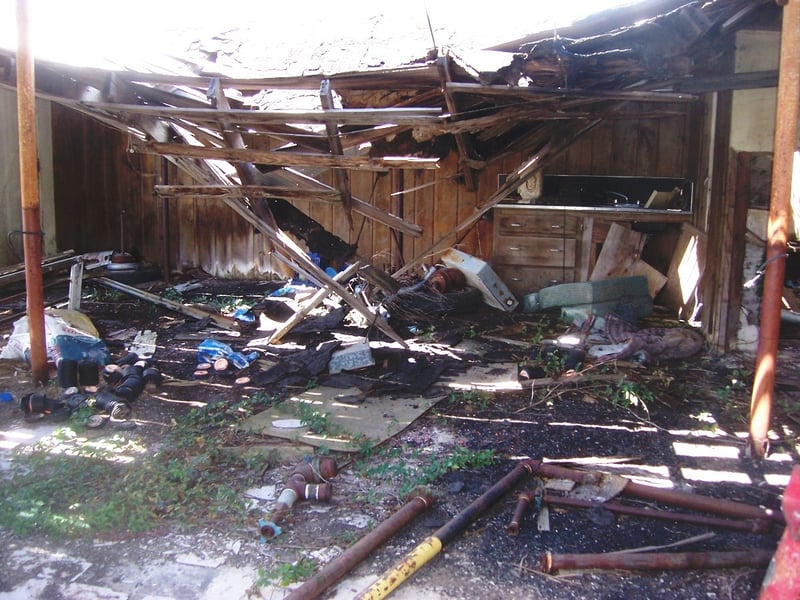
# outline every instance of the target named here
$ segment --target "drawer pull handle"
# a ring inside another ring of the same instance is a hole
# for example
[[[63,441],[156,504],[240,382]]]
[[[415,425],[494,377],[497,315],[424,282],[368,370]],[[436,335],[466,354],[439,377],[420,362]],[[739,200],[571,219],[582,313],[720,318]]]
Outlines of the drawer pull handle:
[[[519,247],[509,247],[508,250],[511,251],[519,251],[522,249]]]
[[[563,250],[558,248],[551,248],[550,251],[556,253],[563,252]]]
[[[522,223],[514,222],[513,222],[509,224],[511,228],[512,227],[522,227],[523,225]]]
[[[559,229],[563,226],[559,224],[552,224],[551,227],[553,229]]]

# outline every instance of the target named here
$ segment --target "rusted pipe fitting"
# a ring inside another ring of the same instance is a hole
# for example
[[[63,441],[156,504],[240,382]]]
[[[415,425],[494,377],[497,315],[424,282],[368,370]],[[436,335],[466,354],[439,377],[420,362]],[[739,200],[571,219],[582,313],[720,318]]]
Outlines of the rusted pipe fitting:
[[[263,519],[259,521],[260,532],[263,539],[270,539],[280,534],[282,529],[277,525],[284,520],[297,500],[311,500],[321,502],[330,502],[332,495],[332,483],[309,483],[302,472],[294,472],[287,480],[284,487],[279,496],[274,510],[269,519]],[[324,471],[329,474],[332,470],[328,465]],[[316,479],[317,475],[311,473],[311,477]]]
[[[664,570],[671,570],[738,567],[742,566],[763,567],[769,564],[773,551],[761,549],[751,549],[742,551],[717,551],[686,553],[617,553],[595,554],[554,554],[547,552],[540,560],[541,570],[546,573],[554,573],[560,570],[577,569]]]
[[[507,534],[513,536],[517,536],[519,533],[520,524],[525,511],[530,503],[535,500],[535,494],[531,492],[521,492],[518,497],[518,502],[511,521],[506,529]]]
[[[290,475],[301,474],[307,483],[319,483],[326,482],[334,477],[338,474],[338,467],[335,461],[332,457],[318,456],[314,456],[297,464]]]
[[[280,503],[281,499],[288,490],[294,492],[295,497],[289,505],[298,499],[305,500],[312,500],[322,502],[326,502],[330,501],[332,494],[332,484],[328,483],[308,483],[304,476],[298,472],[289,477],[278,501]]]

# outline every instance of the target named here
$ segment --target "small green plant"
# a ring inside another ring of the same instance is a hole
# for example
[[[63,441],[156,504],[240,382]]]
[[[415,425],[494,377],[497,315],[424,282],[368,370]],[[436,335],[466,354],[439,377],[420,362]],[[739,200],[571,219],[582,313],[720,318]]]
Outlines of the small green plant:
[[[564,356],[557,351],[553,351],[544,355],[544,361],[543,368],[547,377],[557,377],[564,372],[566,360]]]
[[[460,390],[451,392],[448,396],[447,403],[451,406],[468,405],[480,410],[485,410],[490,406],[492,397],[490,392],[483,390]]]
[[[371,466],[361,465],[360,469],[363,475],[374,480],[380,480],[393,483],[396,487],[398,496],[404,497],[420,486],[425,486],[431,483],[447,472],[469,468],[483,468],[494,463],[497,458],[494,449],[474,450],[457,445],[450,453],[443,454],[425,453],[415,448],[409,453],[406,448],[395,448],[383,455],[380,463]]]
[[[317,562],[313,559],[303,557],[292,563],[280,563],[271,569],[259,568],[257,572],[257,578],[256,585],[259,587],[276,584],[285,587],[299,581],[303,581],[309,579],[315,572],[318,566]]]
[[[296,413],[302,424],[306,426],[311,433],[320,434],[324,434],[330,432],[331,423],[328,415],[317,410],[310,404],[300,402],[295,405]]]
[[[165,289],[161,294],[162,299],[181,304],[185,303],[182,293],[177,290],[173,287]]]
[[[623,380],[611,389],[609,394],[609,398],[613,406],[627,409],[635,412],[640,410],[649,415],[648,405],[655,399],[653,393],[645,386],[641,384],[627,380]]]

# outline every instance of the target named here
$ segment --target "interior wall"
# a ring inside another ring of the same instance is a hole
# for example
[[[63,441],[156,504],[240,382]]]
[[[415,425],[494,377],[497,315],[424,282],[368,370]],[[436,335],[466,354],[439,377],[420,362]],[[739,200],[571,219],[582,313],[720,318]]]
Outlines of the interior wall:
[[[161,158],[129,153],[127,136],[69,109],[55,105],[53,112],[55,171],[60,247],[86,252],[121,248],[173,272],[199,268],[218,277],[264,278],[285,272],[282,266],[269,251],[265,238],[220,200],[185,197],[162,200],[153,195],[155,183],[197,184],[171,165],[164,172]],[[294,204],[329,231],[350,243],[357,243],[359,254],[390,273],[419,255],[471,215],[498,190],[498,175],[515,170],[528,157],[515,153],[488,165],[479,175],[477,189],[471,192],[459,181],[457,153],[451,151],[436,170],[351,171],[352,194],[423,228],[421,238],[394,233],[387,227],[354,213],[352,230],[339,205],[313,201],[299,201]],[[596,127],[546,166],[545,173],[692,177],[688,114],[665,118],[634,118],[610,120]],[[492,249],[491,212],[454,244],[465,252],[488,261]],[[327,184],[334,184],[330,172],[314,174]],[[435,264],[439,255],[425,257],[425,264]],[[686,105],[674,107],[686,114]]]
[[[160,158],[128,152],[128,139],[124,134],[70,109],[55,105],[52,110],[53,136],[53,169],[59,250],[71,249],[83,253],[112,250],[130,252],[138,259],[158,264],[162,249],[160,205],[154,195],[153,188],[160,169]]]
[[[21,203],[17,103],[16,92],[0,88],[0,233],[2,237],[0,244],[0,266],[9,266],[23,261],[22,251],[21,226]],[[42,230],[44,233],[43,256],[54,254],[57,250],[57,240],[55,223],[52,144],[52,133],[50,121],[51,103],[40,99],[36,104],[37,149],[39,165],[39,198]]]

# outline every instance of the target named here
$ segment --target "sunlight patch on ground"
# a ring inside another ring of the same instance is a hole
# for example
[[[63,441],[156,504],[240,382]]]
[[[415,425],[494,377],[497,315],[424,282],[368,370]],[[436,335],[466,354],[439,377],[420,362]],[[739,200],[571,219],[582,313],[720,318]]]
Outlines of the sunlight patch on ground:
[[[692,481],[714,482],[737,483],[747,485],[752,485],[752,480],[747,474],[740,472],[726,471],[703,469],[681,468],[681,474],[684,479]]]
[[[676,441],[672,443],[675,454],[679,456],[716,458],[731,459],[738,459],[740,455],[740,448],[733,446],[689,443]]]

